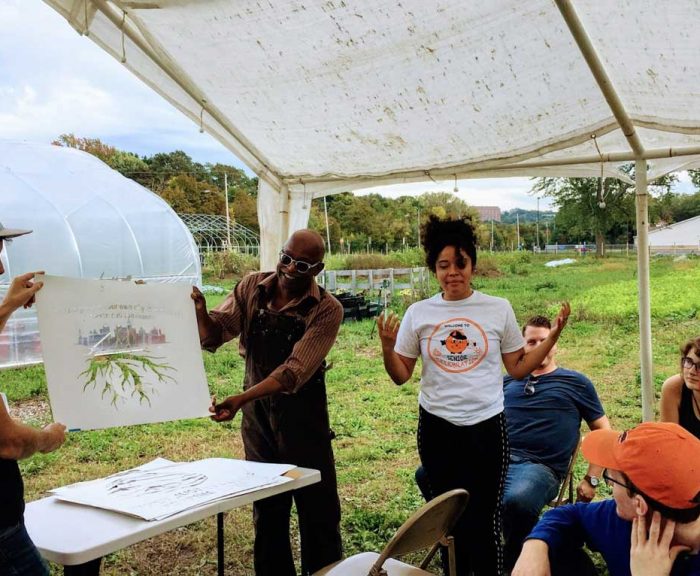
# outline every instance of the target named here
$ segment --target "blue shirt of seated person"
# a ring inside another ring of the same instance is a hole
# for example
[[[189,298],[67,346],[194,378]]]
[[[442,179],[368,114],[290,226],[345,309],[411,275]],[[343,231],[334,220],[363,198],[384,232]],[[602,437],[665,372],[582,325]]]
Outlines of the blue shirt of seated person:
[[[592,382],[583,374],[557,366],[555,361],[556,345],[539,367],[525,380],[516,380],[509,376],[504,377],[504,400],[511,457],[503,497],[506,567],[512,567],[519,554],[523,541],[537,521],[542,508],[556,496],[567,470],[570,458],[578,440],[581,420],[585,420],[591,430],[610,426]],[[523,330],[526,350],[533,348],[546,338],[550,330],[549,320],[541,315],[529,319]],[[592,465],[576,490],[580,499],[588,501],[593,498],[601,470]]]

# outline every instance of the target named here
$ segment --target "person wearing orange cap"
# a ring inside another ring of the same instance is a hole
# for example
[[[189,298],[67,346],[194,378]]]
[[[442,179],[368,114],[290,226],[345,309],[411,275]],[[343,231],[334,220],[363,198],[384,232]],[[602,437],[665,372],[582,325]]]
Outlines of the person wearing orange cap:
[[[36,452],[49,452],[58,448],[65,440],[65,426],[58,423],[52,423],[40,430],[15,421],[9,414],[4,402],[0,400],[0,574],[5,575],[10,574],[20,576],[48,576],[48,569],[26,531],[23,518],[24,508],[24,488],[17,460],[29,457]],[[3,329],[11,314],[20,307],[28,307],[33,304],[35,293],[42,287],[42,283],[33,281],[34,273],[27,273],[13,279],[0,305],[0,332]],[[31,231],[4,228],[0,223],[0,254],[5,242]],[[0,259],[0,277],[6,272]]]
[[[645,423],[623,433],[607,430],[594,430],[583,441],[582,452],[590,462],[606,468],[603,477],[612,488],[613,499],[587,504],[582,503],[558,508],[547,512],[530,534],[511,576],[543,574],[576,574],[576,568],[566,562],[570,553],[585,544],[603,556],[611,576],[651,576],[671,574],[675,576],[700,576],[700,444],[700,440],[675,423]]]

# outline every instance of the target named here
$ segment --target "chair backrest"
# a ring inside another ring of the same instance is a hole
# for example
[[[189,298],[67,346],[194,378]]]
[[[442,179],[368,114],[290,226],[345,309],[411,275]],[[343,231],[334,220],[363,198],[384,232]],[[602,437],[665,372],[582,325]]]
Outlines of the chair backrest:
[[[440,495],[424,505],[407,520],[402,525],[380,554],[373,567],[378,573],[387,558],[400,556],[432,546],[447,536],[467,505],[469,498],[468,492],[463,489],[455,489]]]
[[[575,499],[574,492],[574,479],[573,472],[578,455],[581,443],[581,436],[579,432],[578,439],[570,459],[566,474],[560,488],[557,498],[549,503],[552,508],[564,504],[574,503]],[[568,488],[568,496],[564,498],[564,496]]]

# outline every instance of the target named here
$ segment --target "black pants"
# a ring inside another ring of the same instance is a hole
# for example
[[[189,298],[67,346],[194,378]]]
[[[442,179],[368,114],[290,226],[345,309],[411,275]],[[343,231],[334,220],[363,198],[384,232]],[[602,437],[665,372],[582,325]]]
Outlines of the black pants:
[[[302,575],[310,574],[342,558],[342,547],[340,533],[340,509],[326,400],[325,386],[321,383],[315,383],[294,395],[279,394],[252,402],[243,407],[242,435],[247,460],[263,462],[286,463],[321,470],[321,482],[301,489],[262,500],[254,504],[255,541],[254,552],[255,572],[257,576],[296,576],[289,535],[292,496],[296,504],[298,514],[301,545]]]
[[[418,450],[428,481],[430,494],[437,495],[456,488],[464,488],[470,493],[470,499],[468,505],[452,532],[455,542],[457,575],[466,576],[472,572],[476,576],[500,576],[503,572],[501,501],[509,456],[505,419],[502,413],[472,426],[457,426],[420,408],[418,435]]]

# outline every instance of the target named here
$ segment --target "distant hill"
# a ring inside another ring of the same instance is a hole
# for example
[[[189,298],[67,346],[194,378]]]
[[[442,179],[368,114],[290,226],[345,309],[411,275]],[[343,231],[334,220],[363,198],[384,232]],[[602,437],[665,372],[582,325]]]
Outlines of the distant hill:
[[[537,222],[538,216],[537,210],[528,210],[517,208],[502,212],[501,219],[501,223],[515,223],[519,215],[519,223],[533,223]],[[539,219],[540,223],[548,221],[550,222],[554,220],[556,212],[552,211],[539,211]]]

